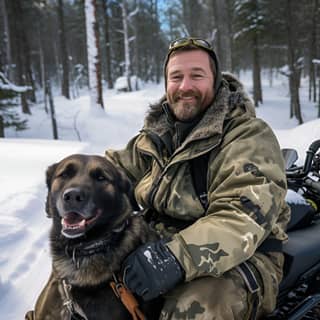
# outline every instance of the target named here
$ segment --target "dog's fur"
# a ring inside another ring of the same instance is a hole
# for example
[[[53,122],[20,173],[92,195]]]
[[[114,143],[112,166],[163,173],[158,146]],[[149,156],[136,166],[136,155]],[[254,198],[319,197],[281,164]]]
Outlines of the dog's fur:
[[[63,293],[62,279],[66,280],[71,286],[71,293],[72,299],[89,320],[110,319],[124,320],[132,318],[108,285],[114,273],[119,275],[121,268],[121,264],[125,257],[139,245],[156,239],[156,235],[152,232],[142,218],[133,214],[132,190],[129,181],[121,171],[103,157],[83,155],[72,155],[49,167],[47,171],[47,181],[48,193],[46,205],[47,214],[53,221],[50,237],[53,270],[49,280],[38,299],[34,312],[27,315],[27,319],[41,320],[46,319],[55,320],[70,319],[69,313],[63,305],[66,299]],[[149,319],[158,319],[161,304],[158,300],[141,306]]]

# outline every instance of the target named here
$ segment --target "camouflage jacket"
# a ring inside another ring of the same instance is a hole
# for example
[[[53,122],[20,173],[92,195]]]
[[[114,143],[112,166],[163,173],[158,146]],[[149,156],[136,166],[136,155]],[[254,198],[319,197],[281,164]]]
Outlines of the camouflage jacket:
[[[231,75],[224,74],[221,87],[212,104],[201,119],[175,151],[169,155],[162,138],[168,133],[168,120],[160,103],[151,108],[140,133],[129,142],[125,149],[120,151],[110,150],[106,151],[106,156],[125,170],[135,186],[135,195],[139,204],[145,208],[150,208],[159,214],[190,222],[189,226],[175,233],[167,244],[186,271],[186,281],[205,275],[218,276],[253,256],[256,250],[266,238],[274,238],[283,241],[287,239],[285,228],[290,216],[290,212],[285,202],[286,184],[283,161],[277,140],[269,126],[260,119],[256,119],[254,107],[239,81]],[[190,168],[190,160],[206,153],[210,153],[207,177],[208,189],[208,207],[205,212],[195,191]]]

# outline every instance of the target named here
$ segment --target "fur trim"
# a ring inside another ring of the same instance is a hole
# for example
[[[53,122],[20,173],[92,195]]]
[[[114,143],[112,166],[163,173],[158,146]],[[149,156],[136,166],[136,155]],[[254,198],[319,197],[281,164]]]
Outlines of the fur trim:
[[[255,111],[253,103],[246,92],[241,82],[232,73],[223,73],[222,81],[221,85],[211,106],[206,111],[204,115],[188,137],[185,142],[190,142],[191,140],[208,137],[216,133],[222,133],[223,123],[226,116],[230,117],[237,116],[241,114],[246,114],[251,117],[255,117]],[[162,106],[165,101],[166,103],[166,96],[163,96],[156,104],[151,105],[148,113],[145,119],[143,130],[152,131],[161,137],[168,129],[168,120]]]

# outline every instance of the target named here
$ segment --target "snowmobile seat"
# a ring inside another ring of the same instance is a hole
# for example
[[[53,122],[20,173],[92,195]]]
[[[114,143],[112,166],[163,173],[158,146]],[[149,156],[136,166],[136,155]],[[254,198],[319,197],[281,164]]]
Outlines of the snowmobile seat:
[[[283,251],[285,255],[284,277],[280,285],[280,292],[285,291],[292,287],[299,280],[303,280],[301,277],[313,268],[320,270],[320,252],[319,248],[320,240],[320,221],[317,221],[305,228],[292,231],[288,233],[289,241],[283,245]]]

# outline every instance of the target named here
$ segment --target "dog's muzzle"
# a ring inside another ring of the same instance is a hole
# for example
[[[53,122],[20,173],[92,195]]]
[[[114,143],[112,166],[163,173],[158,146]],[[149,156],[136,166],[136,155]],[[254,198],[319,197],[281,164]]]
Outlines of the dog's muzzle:
[[[83,235],[91,228],[102,213],[102,209],[94,208],[91,198],[88,192],[83,189],[79,188],[68,188],[63,192],[62,197],[58,202],[58,210],[61,217],[62,233],[65,237],[70,238],[75,238],[79,237]]]

